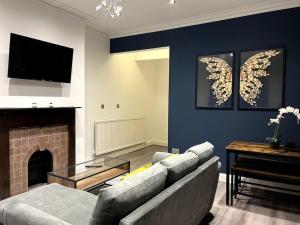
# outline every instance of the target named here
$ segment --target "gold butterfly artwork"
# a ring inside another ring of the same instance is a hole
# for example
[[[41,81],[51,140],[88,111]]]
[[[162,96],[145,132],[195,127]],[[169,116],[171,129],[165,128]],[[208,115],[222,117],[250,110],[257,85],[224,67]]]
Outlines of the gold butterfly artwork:
[[[275,56],[281,53],[281,51],[273,50],[269,50],[267,51],[263,51],[256,54],[247,59],[240,69],[240,88],[239,92],[241,97],[244,101],[252,106],[257,106],[257,99],[258,99],[263,87],[263,83],[258,78],[270,76],[270,75],[266,70],[270,65],[271,67],[271,62],[270,58]]]
[[[241,97],[244,101],[252,106],[257,106],[257,99],[258,99],[263,87],[263,84],[259,78],[270,76],[266,69],[271,65],[271,58],[281,53],[281,51],[273,50],[268,50],[266,51],[262,51],[254,55],[247,59],[240,69],[240,88],[239,92]],[[232,95],[232,86],[233,74],[231,66],[223,59],[216,57],[204,57],[199,60],[207,65],[206,70],[210,73],[207,77],[208,80],[213,80],[214,82],[211,87],[212,93],[216,100],[216,105],[220,106],[229,100]]]
[[[213,94],[216,99],[216,105],[220,106],[224,104],[231,97],[232,93],[232,69],[225,60],[215,57],[204,57],[200,59],[200,61],[207,64],[206,70],[210,73],[207,79],[216,81],[212,84],[211,88]]]

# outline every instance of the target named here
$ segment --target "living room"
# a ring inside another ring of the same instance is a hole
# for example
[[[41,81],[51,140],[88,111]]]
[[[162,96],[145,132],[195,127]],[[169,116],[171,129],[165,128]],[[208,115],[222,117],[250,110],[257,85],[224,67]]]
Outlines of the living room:
[[[242,224],[300,224],[299,190],[300,178],[299,170],[300,162],[299,115],[300,99],[297,92],[300,82],[299,72],[300,28],[300,0],[206,1],[187,0],[144,1],[112,0],[0,0],[0,225],[89,224],[155,225]]]

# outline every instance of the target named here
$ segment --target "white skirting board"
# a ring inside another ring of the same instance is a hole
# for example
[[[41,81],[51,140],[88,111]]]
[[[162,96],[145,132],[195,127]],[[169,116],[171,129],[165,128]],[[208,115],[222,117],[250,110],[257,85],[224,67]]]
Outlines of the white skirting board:
[[[219,181],[222,182],[226,183],[226,173],[220,173],[219,177]],[[230,182],[231,180],[231,175],[229,180]]]
[[[94,155],[94,157],[111,157],[113,158],[118,157],[134,152],[142,149],[146,147],[147,147],[145,143],[144,144],[136,145],[137,146],[132,146],[127,148],[121,149],[114,151],[106,153],[99,155]]]
[[[148,146],[156,145],[159,146],[168,147],[168,142],[161,140],[149,140],[151,141],[147,141],[146,144]]]

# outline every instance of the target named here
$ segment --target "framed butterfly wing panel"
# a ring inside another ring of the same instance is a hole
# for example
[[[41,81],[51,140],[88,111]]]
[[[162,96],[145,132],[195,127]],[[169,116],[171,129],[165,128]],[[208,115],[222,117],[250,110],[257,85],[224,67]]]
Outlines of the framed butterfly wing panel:
[[[233,77],[234,55],[233,51],[228,53],[224,53],[207,55],[203,56],[198,56],[197,63],[197,71],[196,94],[196,108],[201,109],[233,109]]]
[[[284,106],[284,95],[285,61],[285,48],[275,48],[273,49],[240,52],[239,75],[239,89],[238,108],[241,110],[276,110]]]

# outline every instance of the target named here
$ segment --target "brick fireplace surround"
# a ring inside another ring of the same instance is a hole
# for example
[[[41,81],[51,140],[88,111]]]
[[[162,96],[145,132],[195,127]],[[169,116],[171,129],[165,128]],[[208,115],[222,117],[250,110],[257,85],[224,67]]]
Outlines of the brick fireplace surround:
[[[52,154],[53,164],[53,170],[56,170],[60,168],[64,168],[68,166],[69,159],[68,158],[68,126],[52,126],[54,127],[33,128],[13,129],[9,131],[10,159],[10,194],[11,196],[22,193],[28,191],[28,165],[30,157],[37,151],[41,151],[48,150]]]
[[[52,156],[53,170],[68,166],[75,164],[75,125],[76,107],[68,107],[64,108],[16,108],[0,109],[0,200],[1,200],[28,190],[28,163],[31,156],[38,151],[48,150]]]

